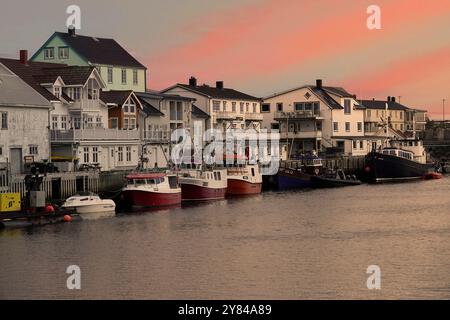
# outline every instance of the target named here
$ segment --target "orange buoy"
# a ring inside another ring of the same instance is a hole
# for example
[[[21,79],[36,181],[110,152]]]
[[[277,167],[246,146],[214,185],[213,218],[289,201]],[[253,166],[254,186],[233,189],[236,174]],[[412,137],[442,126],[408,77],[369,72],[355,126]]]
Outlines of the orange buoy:
[[[72,222],[72,217],[69,215],[65,215],[63,219],[64,219],[64,222]]]
[[[50,213],[54,213],[55,211],[54,207],[52,207],[54,206],[50,204],[46,206],[45,211],[45,212]]]

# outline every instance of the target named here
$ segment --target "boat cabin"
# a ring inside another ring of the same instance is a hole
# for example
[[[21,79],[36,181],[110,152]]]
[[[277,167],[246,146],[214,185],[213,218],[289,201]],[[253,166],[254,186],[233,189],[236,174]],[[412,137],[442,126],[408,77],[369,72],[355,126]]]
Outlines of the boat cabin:
[[[178,180],[176,175],[167,175],[163,173],[151,173],[147,174],[135,174],[126,176],[128,186],[136,186],[134,187],[143,186],[149,186],[155,188],[159,186],[163,186],[168,185],[170,189],[175,189],[179,188],[178,184]]]

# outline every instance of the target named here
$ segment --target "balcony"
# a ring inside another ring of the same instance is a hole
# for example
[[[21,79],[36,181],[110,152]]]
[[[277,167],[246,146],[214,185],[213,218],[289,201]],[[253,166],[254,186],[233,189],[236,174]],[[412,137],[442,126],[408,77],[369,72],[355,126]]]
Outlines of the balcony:
[[[171,135],[171,131],[154,130],[152,131],[145,131],[144,134],[144,139],[146,142],[153,143],[169,143],[170,141]]]
[[[51,136],[51,142],[69,143],[79,141],[85,141],[100,140],[105,141],[112,140],[116,141],[123,140],[133,140],[140,141],[140,132],[137,130],[129,130],[107,129],[103,129],[99,128],[97,129],[86,129],[64,130],[51,130],[50,134]]]
[[[302,110],[304,111],[285,112],[281,112],[279,111],[275,112],[274,120],[275,118],[275,120],[302,119],[321,118],[321,117],[320,113],[315,113],[311,110]]]
[[[258,113],[246,113],[245,115],[245,119],[251,121],[263,121],[263,115]]]
[[[322,139],[322,131],[299,131],[297,132],[280,132],[280,139]]]
[[[240,115],[235,112],[228,112],[222,111],[219,111],[215,112],[216,119],[227,120],[232,120],[238,118],[243,118],[243,115]]]

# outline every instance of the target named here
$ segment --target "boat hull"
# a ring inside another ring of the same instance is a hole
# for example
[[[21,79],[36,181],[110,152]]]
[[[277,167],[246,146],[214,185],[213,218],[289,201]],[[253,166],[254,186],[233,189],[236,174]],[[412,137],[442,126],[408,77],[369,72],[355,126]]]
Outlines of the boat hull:
[[[149,191],[131,190],[125,190],[122,194],[125,202],[131,206],[140,207],[154,207],[169,206],[176,205],[181,203],[181,192],[171,193],[153,192]]]
[[[315,176],[311,178],[311,183],[313,188],[333,188],[350,186],[361,185],[361,181],[357,180],[350,180],[335,179],[317,176]]]
[[[277,175],[277,185],[279,190],[285,190],[303,188],[311,188],[311,175],[309,174],[300,172],[296,170],[286,169],[281,169]]]
[[[236,179],[228,179],[228,185],[226,195],[230,196],[247,195],[260,194],[262,189],[262,182],[260,183],[252,183],[247,181]]]
[[[377,152],[373,152],[366,156],[366,165],[365,170],[368,177],[369,181],[378,183],[385,182],[404,181],[418,179],[422,179],[425,175],[431,171],[435,171],[433,164],[424,164],[390,155],[382,154]]]
[[[219,200],[224,199],[226,194],[227,188],[217,188],[205,187],[197,185],[191,184],[181,184],[182,196],[182,201],[200,201]]]

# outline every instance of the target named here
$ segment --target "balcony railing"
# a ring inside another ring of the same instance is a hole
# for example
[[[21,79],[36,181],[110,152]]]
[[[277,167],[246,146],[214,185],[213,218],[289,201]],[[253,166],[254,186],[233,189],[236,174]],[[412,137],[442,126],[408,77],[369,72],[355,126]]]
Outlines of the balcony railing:
[[[224,120],[230,119],[234,119],[238,117],[243,117],[243,115],[240,115],[235,112],[231,112],[219,111],[215,113],[216,117],[216,119],[226,119]]]
[[[296,139],[294,138],[301,139],[321,139],[322,137],[322,131],[300,131],[296,132],[280,132],[280,138],[283,139]]]
[[[247,113],[246,112],[245,117],[246,120],[261,121],[263,120],[263,115],[258,113]]]
[[[144,140],[148,142],[155,142],[153,143],[162,142],[160,143],[166,142],[170,142],[171,135],[171,131],[153,130],[154,131],[145,131],[144,134]]]
[[[87,140],[140,140],[139,130],[130,130],[108,129],[76,129],[74,130],[51,130],[51,142],[71,142]]]
[[[227,120],[231,120],[239,118],[255,121],[262,121],[263,119],[263,115],[259,113],[245,113],[229,112],[221,111],[215,113],[216,117],[216,119]]]
[[[302,110],[304,111],[285,112],[277,111],[274,118],[277,120],[295,119],[299,119],[314,118],[321,117],[320,113],[316,112],[314,112],[311,110]]]

